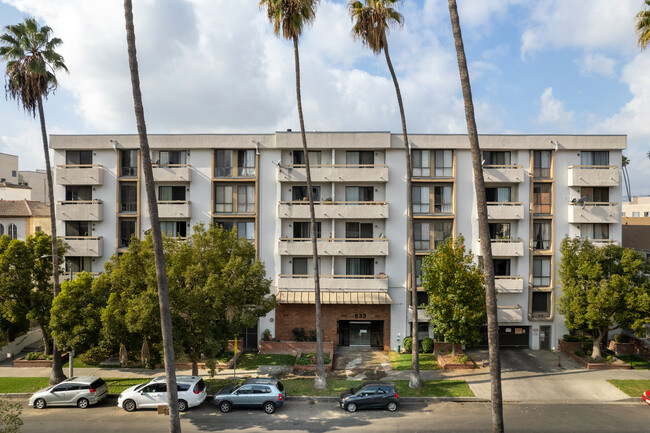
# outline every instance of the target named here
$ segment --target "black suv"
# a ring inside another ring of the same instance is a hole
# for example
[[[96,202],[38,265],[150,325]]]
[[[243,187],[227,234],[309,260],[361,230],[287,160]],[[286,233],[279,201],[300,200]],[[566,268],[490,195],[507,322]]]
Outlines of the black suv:
[[[361,408],[385,408],[392,412],[397,410],[399,402],[397,389],[395,388],[394,384],[386,382],[366,382],[356,388],[352,388],[347,391],[342,393],[340,397],[340,407],[352,413]]]

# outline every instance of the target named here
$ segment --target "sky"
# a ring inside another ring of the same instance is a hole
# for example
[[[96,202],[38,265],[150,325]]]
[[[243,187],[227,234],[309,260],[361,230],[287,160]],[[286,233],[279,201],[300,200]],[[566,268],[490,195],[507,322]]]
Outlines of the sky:
[[[633,195],[650,195],[650,115],[650,50],[640,51],[634,30],[635,16],[644,7],[644,0],[457,0],[469,67],[479,134],[625,134],[628,138],[629,173]],[[268,133],[288,129],[299,130],[295,96],[293,44],[276,36],[257,0],[134,0],[135,34],[148,133]],[[53,28],[53,35],[64,40],[59,49],[70,72],[58,74],[59,88],[44,102],[48,134],[91,134],[136,133],[127,56],[123,2],[100,0],[0,0],[0,27],[17,23],[30,16]],[[314,24],[305,28],[299,44],[305,130],[334,131],[402,131],[393,84],[383,56],[376,56],[351,35],[352,25],[345,0],[320,0]],[[466,133],[464,110],[447,2],[443,0],[403,0],[398,9],[404,16],[403,27],[392,27],[388,37],[391,58],[399,80],[409,133]],[[45,168],[39,123],[12,101],[0,99],[0,152],[20,155],[20,170]]]

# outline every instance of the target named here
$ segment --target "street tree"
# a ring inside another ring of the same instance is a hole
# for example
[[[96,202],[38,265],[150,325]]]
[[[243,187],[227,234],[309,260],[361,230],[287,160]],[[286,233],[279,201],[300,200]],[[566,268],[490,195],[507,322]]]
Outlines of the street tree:
[[[57,88],[58,82],[55,74],[59,71],[68,71],[62,56],[55,51],[62,43],[62,39],[51,37],[52,29],[47,26],[40,26],[33,18],[28,18],[22,23],[6,26],[4,34],[0,35],[0,55],[6,62],[6,95],[20,104],[26,112],[35,117],[37,110],[39,115],[46,170],[51,229],[52,277],[53,298],[59,294],[59,255],[58,251],[53,180],[44,112],[43,99]],[[62,368],[61,352],[53,343],[53,360],[50,384],[54,385],[65,379]]]
[[[436,334],[436,338],[441,341],[452,343],[452,354],[456,357],[456,344],[471,344],[479,342],[481,338],[480,328],[486,324],[485,301],[485,292],[483,282],[483,275],[478,265],[474,263],[471,250],[466,253],[464,236],[460,235],[457,240],[449,238],[423,259],[422,270],[423,286],[429,296],[429,304],[425,306]]]
[[[483,271],[485,283],[488,332],[488,345],[491,383],[492,417],[492,429],[494,433],[505,431],[504,430],[502,392],[501,383],[501,365],[499,347],[499,333],[495,284],[485,190],[485,185],[482,168],[482,160],[475,117],[470,81],[456,1],[448,0],[448,5],[456,52],[464,104],[474,177],[475,193],[476,193],[479,234],[481,241],[481,251],[484,262]]]
[[[383,52],[391,75],[395,90],[401,119],[402,133],[405,154],[406,168],[407,228],[408,279],[407,288],[410,292],[412,309],[411,331],[416,343],[412,345],[412,360],[409,387],[413,389],[421,388],[421,383],[419,361],[419,346],[417,342],[418,325],[417,296],[417,276],[415,250],[412,190],[412,163],[403,102],[396,74],[390,57],[387,36],[391,25],[403,26],[403,16],[394,8],[402,0],[366,0],[362,1],[350,1],[349,6],[349,12],[354,22],[353,31],[353,36],[361,40],[363,44],[372,50],[374,54],[379,55]]]
[[[592,358],[597,359],[602,357],[601,348],[609,331],[618,328],[630,328],[638,335],[645,335],[644,324],[650,321],[650,265],[641,254],[616,244],[609,244],[602,247],[595,247],[590,241],[567,237],[563,239],[560,247],[561,257],[559,275],[563,294],[559,300],[559,312],[564,315],[567,328],[571,331],[577,331],[590,336],[593,342]]]

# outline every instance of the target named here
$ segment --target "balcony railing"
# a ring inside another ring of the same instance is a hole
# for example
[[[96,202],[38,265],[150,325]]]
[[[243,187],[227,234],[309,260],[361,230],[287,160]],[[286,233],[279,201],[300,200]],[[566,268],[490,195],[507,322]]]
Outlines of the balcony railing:
[[[522,323],[523,319],[522,307],[518,305],[516,306],[497,306],[497,316],[499,324],[506,323]]]
[[[320,238],[317,240],[318,254],[324,256],[384,256],[388,255],[388,240],[385,238]],[[312,244],[310,238],[288,238],[284,237],[279,239],[278,248],[279,254],[284,255],[290,255],[303,256],[312,254]]]
[[[155,182],[191,182],[191,166],[188,164],[152,164],[153,173]]]
[[[102,165],[90,164],[68,164],[66,165],[57,165],[55,172],[55,180],[57,185],[103,185],[104,169]]]
[[[359,290],[388,291],[388,278],[384,273],[377,275],[319,275],[321,289],[328,290]],[[295,290],[314,290],[314,280],[313,275],[302,275],[280,274],[278,277],[278,289]]]
[[[497,293],[523,293],[523,286],[524,288],[523,279],[521,276],[495,276],[495,286]]]
[[[488,218],[495,220],[524,219],[524,208],[523,203],[519,202],[487,202],[488,214]]]
[[[158,206],[159,218],[163,218],[167,219],[172,218],[177,218],[184,219],[191,218],[191,201],[158,201]]]
[[[491,245],[492,255],[496,257],[523,256],[524,249],[523,244],[523,240],[518,238],[514,238],[510,239],[491,239]],[[480,247],[477,250],[478,255],[482,255],[482,251]],[[479,241],[480,244],[480,238]]]
[[[620,223],[621,219],[620,214],[620,208],[618,203],[612,202],[587,202],[583,204],[569,202],[569,223]]]
[[[332,164],[328,165],[318,164],[310,165],[312,182],[388,182],[388,168],[386,164]],[[282,182],[306,182],[306,169],[304,164],[287,164],[278,166],[278,180]]]
[[[388,203],[375,201],[316,201],[314,206],[315,210],[316,218],[325,219],[379,219],[388,218]],[[278,214],[280,218],[309,218],[310,214],[307,200],[299,201],[279,201]]]
[[[58,220],[65,221],[102,221],[103,217],[103,206],[101,200],[91,200],[87,201],[59,201],[56,210],[56,216]]]
[[[524,171],[522,165],[484,165],[483,167],[484,179],[486,183],[519,183],[524,181]]]
[[[80,257],[101,257],[103,252],[102,247],[102,237],[86,236],[64,236],[60,238],[69,245],[65,255],[67,256]]]
[[[595,187],[600,186],[620,186],[620,180],[619,169],[617,166],[595,165],[575,165],[568,167],[568,186],[572,187],[581,186]]]

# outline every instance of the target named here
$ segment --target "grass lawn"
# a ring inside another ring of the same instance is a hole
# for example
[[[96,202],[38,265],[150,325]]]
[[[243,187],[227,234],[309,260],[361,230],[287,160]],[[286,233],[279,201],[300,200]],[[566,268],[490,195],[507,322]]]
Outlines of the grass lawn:
[[[412,357],[411,353],[398,354],[397,352],[391,351],[389,353],[391,364],[393,370],[411,370],[411,365]],[[419,360],[421,370],[432,370],[440,368],[437,363],[433,353],[420,353]]]
[[[86,364],[79,359],[75,357],[74,362],[74,368],[99,368],[100,366],[98,365],[94,365]],[[64,363],[63,368],[65,369],[69,368],[69,362],[65,362],[67,363]],[[108,368],[106,367],[101,367],[104,368]]]
[[[256,370],[261,365],[282,365],[293,366],[296,359],[296,355],[284,354],[260,354],[251,352],[247,352],[240,355],[236,362],[236,368],[246,370]]]
[[[634,355],[621,355],[616,357],[620,358],[619,359],[631,365],[633,369],[643,369],[650,370],[650,362],[645,360],[644,359]]]
[[[641,397],[645,391],[650,390],[650,380],[630,380],[612,379],[608,381],[625,393],[631,397]]]
[[[34,392],[40,389],[47,387],[48,385],[49,378],[45,377],[22,377],[18,378],[8,377],[0,377],[0,395],[7,393],[25,393]]]
[[[409,380],[398,380],[394,382],[398,390],[399,395],[403,397],[420,397],[425,396],[448,397],[473,397],[474,395],[465,381],[452,381],[448,380],[438,381],[422,381],[423,387],[419,390],[411,390],[408,385]],[[282,380],[288,395],[305,396],[333,396],[337,397],[344,391],[350,388],[360,385],[364,381],[350,381],[342,379],[329,379],[327,382],[328,386],[328,390],[318,390],[313,388],[314,379],[290,379],[288,380]]]

